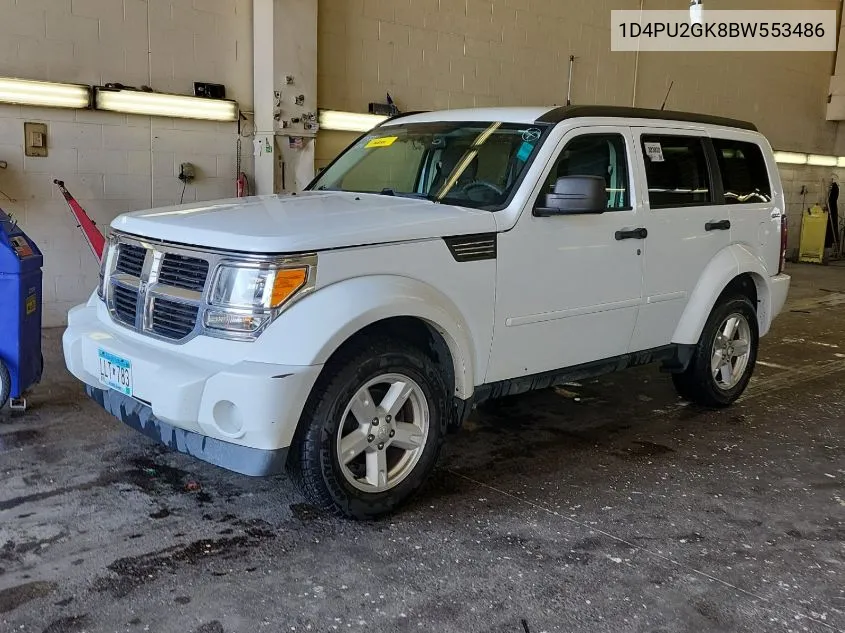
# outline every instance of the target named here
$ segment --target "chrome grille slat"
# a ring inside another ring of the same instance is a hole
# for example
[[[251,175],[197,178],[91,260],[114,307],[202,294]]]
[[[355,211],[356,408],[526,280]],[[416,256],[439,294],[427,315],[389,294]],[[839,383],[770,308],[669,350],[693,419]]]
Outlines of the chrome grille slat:
[[[152,316],[152,331],[158,334],[180,339],[185,337],[192,332],[196,324],[199,309],[198,305],[190,305],[169,300],[157,296],[153,299]]]
[[[120,322],[132,326],[135,324],[137,312],[137,291],[117,285],[114,285],[112,292],[115,313]]]
[[[193,291],[203,291],[209,270],[209,261],[181,255],[174,253],[166,253],[163,258],[158,274],[159,282]]]
[[[159,305],[159,306],[154,307],[152,317],[154,324],[158,324],[171,322],[192,328],[196,318],[196,312],[192,314],[188,312],[184,313],[180,313],[169,311]]]
[[[117,272],[125,273],[137,277],[141,276],[142,270],[147,249],[142,247],[124,243],[120,245],[118,253],[117,262],[115,268]]]
[[[195,321],[195,315],[187,314],[180,315],[178,314],[169,313],[160,309],[154,309],[152,318],[154,324],[165,324],[170,323],[177,324],[181,327],[188,327],[192,329]]]

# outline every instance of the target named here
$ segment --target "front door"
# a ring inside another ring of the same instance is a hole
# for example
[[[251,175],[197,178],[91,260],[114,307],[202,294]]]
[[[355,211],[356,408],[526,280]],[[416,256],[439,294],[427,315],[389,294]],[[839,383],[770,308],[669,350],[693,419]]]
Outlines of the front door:
[[[641,211],[631,203],[638,198],[632,188],[633,138],[628,128],[611,126],[569,131],[560,142],[554,159],[544,175],[542,188],[538,188],[513,229],[498,235],[498,268],[494,334],[487,382],[534,374],[620,355],[627,353],[641,300],[643,239]],[[532,208],[542,205],[544,194],[551,191],[558,177],[575,175],[602,176],[607,184],[608,199],[606,213],[536,217]]]

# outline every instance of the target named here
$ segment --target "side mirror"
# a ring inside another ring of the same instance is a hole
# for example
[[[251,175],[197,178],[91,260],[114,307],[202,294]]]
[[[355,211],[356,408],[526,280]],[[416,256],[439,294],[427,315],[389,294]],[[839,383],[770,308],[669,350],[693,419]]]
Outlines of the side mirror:
[[[607,207],[607,195],[605,178],[598,176],[567,176],[558,178],[552,193],[545,194],[543,203],[534,208],[534,216],[545,217],[555,215],[603,213]]]

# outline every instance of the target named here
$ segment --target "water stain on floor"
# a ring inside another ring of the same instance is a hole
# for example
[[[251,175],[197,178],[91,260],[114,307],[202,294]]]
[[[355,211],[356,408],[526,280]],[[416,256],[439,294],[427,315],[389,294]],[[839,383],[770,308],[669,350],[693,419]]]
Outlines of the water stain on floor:
[[[44,629],[42,633],[83,633],[90,623],[90,619],[87,614],[79,615],[60,618],[52,622]]]
[[[0,613],[7,613],[32,600],[48,595],[56,590],[57,586],[55,582],[39,581],[31,582],[0,590]]]
[[[108,592],[118,598],[125,597],[134,590],[164,573],[174,573],[183,566],[192,565],[217,559],[230,560],[239,558],[249,549],[256,547],[273,536],[272,532],[255,527],[245,535],[218,539],[203,539],[184,545],[179,545],[135,556],[120,558],[107,566],[113,575],[96,578],[92,587],[99,592]]]

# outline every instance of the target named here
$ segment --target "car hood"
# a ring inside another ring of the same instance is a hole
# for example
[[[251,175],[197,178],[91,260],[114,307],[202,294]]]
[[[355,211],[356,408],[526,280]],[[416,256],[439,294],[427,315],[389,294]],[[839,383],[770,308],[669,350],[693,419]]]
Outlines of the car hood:
[[[383,195],[343,192],[304,192],[299,194],[260,196],[188,204],[123,214],[114,220],[111,227],[117,230],[153,239],[206,247],[250,252],[273,253],[301,252],[484,232],[496,231],[494,215],[490,212],[446,205],[423,200]]]

